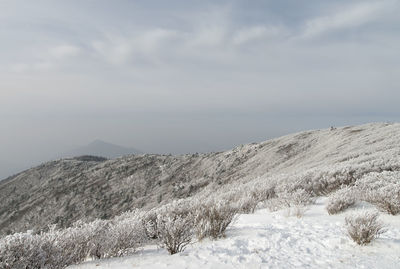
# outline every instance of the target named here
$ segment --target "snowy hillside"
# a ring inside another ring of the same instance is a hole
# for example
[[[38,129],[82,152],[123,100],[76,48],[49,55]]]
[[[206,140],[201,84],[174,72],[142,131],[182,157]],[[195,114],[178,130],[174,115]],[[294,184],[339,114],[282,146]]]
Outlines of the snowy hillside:
[[[243,145],[227,152],[173,156],[167,155],[145,155],[129,156],[101,162],[72,159],[64,159],[43,164],[0,182],[0,234],[23,231],[30,229],[39,230],[54,222],[63,228],[80,219],[92,220],[96,218],[111,218],[134,207],[151,208],[167,203],[173,200],[195,195],[200,192],[206,193],[224,187],[234,188],[227,183],[250,182],[258,179],[261,183],[272,180],[287,180],[294,183],[300,180],[300,184],[310,184],[303,180],[322,177],[328,180],[340,177],[359,177],[364,173],[373,171],[396,170],[400,167],[399,157],[400,147],[400,124],[373,123],[359,126],[301,132],[259,143]]]
[[[233,225],[227,231],[226,238],[215,241],[209,240],[193,243],[185,252],[171,256],[165,250],[150,246],[146,246],[135,255],[128,257],[93,261],[80,265],[68,267],[72,269],[120,269],[143,268],[153,269],[170,268],[196,268],[200,269],[213,268],[367,268],[399,268],[400,260],[400,217],[384,215],[384,222],[389,226],[389,231],[384,234],[371,245],[367,246],[358,246],[347,237],[344,226],[344,216],[352,211],[358,211],[363,206],[369,206],[364,204],[344,214],[329,216],[324,207],[326,199],[321,197],[305,214],[302,218],[287,216],[287,212],[283,210],[272,213],[265,209],[259,210],[252,214],[241,214]]]
[[[134,265],[145,268],[296,268],[395,268],[400,261],[400,124],[373,123],[360,126],[302,132],[254,144],[243,145],[226,152],[176,156],[156,155],[129,156],[113,160],[84,161],[75,158],[55,161],[27,171],[0,184],[0,228],[4,230],[12,228],[21,231],[31,228],[32,232],[13,234],[0,240],[0,264],[17,264],[25,267],[28,260],[15,260],[15,256],[22,252],[35,257],[34,262],[46,265],[50,261],[54,269],[81,263],[72,268],[130,268]],[[374,213],[360,216],[351,213],[364,206]],[[54,222],[60,228],[71,225],[69,229],[42,228]],[[357,246],[346,233],[351,230],[354,241],[364,245]]]

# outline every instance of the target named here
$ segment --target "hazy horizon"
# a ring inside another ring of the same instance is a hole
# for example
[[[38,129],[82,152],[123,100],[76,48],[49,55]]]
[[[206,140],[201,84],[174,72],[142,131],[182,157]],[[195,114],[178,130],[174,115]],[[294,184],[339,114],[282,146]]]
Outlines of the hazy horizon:
[[[400,0],[364,1],[260,1],[130,1],[126,0],[108,1],[102,0],[40,1],[6,0],[0,3],[0,36],[2,41],[0,53],[0,169],[35,165],[61,153],[89,143],[96,139],[127,147],[133,147],[148,153],[169,153],[176,154],[227,150],[241,144],[261,141],[298,131],[373,122],[400,121],[400,85],[399,22]]]

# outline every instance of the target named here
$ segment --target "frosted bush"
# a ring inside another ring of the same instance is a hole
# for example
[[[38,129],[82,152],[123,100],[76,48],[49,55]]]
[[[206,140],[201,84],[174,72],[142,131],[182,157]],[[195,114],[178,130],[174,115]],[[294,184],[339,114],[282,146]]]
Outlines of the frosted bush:
[[[92,222],[87,224],[84,228],[90,236],[88,243],[89,252],[89,256],[95,259],[98,259],[106,257],[106,253],[107,253],[105,241],[107,240],[107,231],[109,227],[110,223],[110,221],[106,220],[96,220]]]
[[[396,215],[400,213],[400,189],[398,185],[394,186],[391,184],[383,188],[376,190],[372,190],[370,189],[364,193],[364,200],[368,201],[378,207],[382,211],[392,215]]]
[[[42,268],[55,269],[64,268],[70,265],[82,262],[89,256],[95,258],[114,257],[134,253],[144,240],[144,236],[143,227],[140,220],[141,215],[140,212],[130,212],[110,221],[96,220],[90,223],[76,222],[72,227],[56,231],[55,226],[51,226],[48,232],[34,235],[30,233],[19,233],[8,236],[0,240],[0,268],[9,269],[15,269]]]
[[[259,203],[259,208],[266,208],[270,211],[273,212],[281,209],[285,207],[281,198],[278,198],[276,197],[263,202],[260,205]]]
[[[82,262],[88,257],[89,253],[89,241],[92,235],[87,230],[80,227],[70,227],[72,228],[63,229],[55,232],[56,234],[56,247],[58,247],[62,250],[62,254],[60,257],[65,265],[65,266],[73,264]],[[54,236],[50,232],[42,234],[42,238],[50,237]]]
[[[375,212],[364,212],[354,215],[350,215],[345,218],[345,223],[349,237],[355,242],[360,245],[364,245],[368,244],[377,237],[385,231],[383,223],[378,220],[379,215]]]
[[[315,203],[315,199],[311,194],[311,193],[303,189],[298,189],[286,196],[286,199],[289,199],[289,203],[293,205],[302,205],[304,206],[309,205]]]
[[[369,174],[364,177],[357,183],[357,187],[362,195],[362,199],[375,205],[380,210],[390,214],[395,215],[400,214],[400,172],[396,171],[386,171],[381,173],[373,173]]]
[[[307,210],[309,205],[315,202],[314,197],[310,193],[303,189],[297,189],[296,191],[290,192],[279,193],[277,198],[271,199],[269,204],[267,206],[272,211],[282,209],[286,209],[286,216],[293,216],[302,217]]]
[[[339,190],[334,193],[329,197],[328,202],[326,208],[329,214],[336,214],[341,212],[353,205],[354,205],[357,199],[357,192],[352,187],[348,187],[346,186]]]
[[[194,222],[195,222],[194,228],[196,236],[200,240],[206,237],[211,237],[209,238],[216,239],[225,236],[225,232],[227,228],[232,222],[237,212],[237,208],[232,206],[226,201],[221,201],[217,202],[210,202],[206,204],[199,205],[195,212]]]
[[[250,195],[246,195],[243,197],[238,201],[236,203],[239,210],[239,213],[249,214],[250,213],[254,213],[255,210],[259,202],[259,201],[256,196]]]
[[[254,188],[250,191],[245,192],[243,190],[242,193],[241,197],[237,202],[237,206],[239,210],[239,213],[246,213],[244,214],[254,213],[254,212],[256,208],[259,203],[264,202],[276,196],[274,187],[262,188],[256,185],[257,186],[251,186]]]
[[[372,203],[377,206],[380,210],[392,215],[396,215],[400,213],[400,193],[399,193],[392,191],[387,191],[382,190],[378,191],[367,194],[366,200]]]
[[[137,248],[140,247],[145,239],[145,235],[142,224],[139,220],[131,219],[124,219],[126,220],[116,221],[109,226],[105,233],[106,241],[103,243],[105,244],[103,257],[117,257],[131,254],[136,252]]]
[[[87,252],[85,252],[86,249],[84,239],[77,240],[82,234],[76,229],[71,228],[63,231],[57,231],[54,229],[50,229],[49,232],[37,235],[33,235],[29,233],[19,233],[8,236],[4,238],[0,241],[0,268],[9,269],[45,268],[54,269],[64,268],[69,265],[81,262],[85,259]]]
[[[153,209],[146,213],[142,220],[142,223],[146,237],[150,240],[157,239],[157,235],[158,231],[157,226],[157,210]]]
[[[171,255],[181,252],[192,242],[194,221],[194,216],[185,203],[176,202],[169,205],[163,207],[158,210],[157,213],[156,225],[157,229],[157,237],[159,241],[159,246],[166,249]]]
[[[54,241],[50,237],[48,241],[38,235],[34,235],[27,233],[17,233],[12,235],[7,236],[0,241],[0,268],[9,269],[41,268],[45,268],[45,266],[52,268],[62,268],[61,266],[57,267],[56,255],[53,254],[58,250],[54,249],[52,254],[48,250],[53,248]]]

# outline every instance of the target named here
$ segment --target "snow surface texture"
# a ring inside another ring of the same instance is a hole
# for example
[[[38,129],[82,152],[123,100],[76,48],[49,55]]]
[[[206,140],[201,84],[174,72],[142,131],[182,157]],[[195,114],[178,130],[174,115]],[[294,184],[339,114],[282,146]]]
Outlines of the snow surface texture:
[[[71,269],[88,269],[95,268],[99,269],[164,268],[305,268],[399,268],[400,260],[400,221],[399,217],[382,214],[380,218],[388,226],[388,231],[380,236],[377,240],[366,246],[359,246],[347,236],[344,226],[344,217],[352,211],[359,211],[361,206],[356,207],[345,213],[331,216],[325,210],[326,198],[319,198],[314,206],[313,204],[302,218],[287,217],[285,210],[270,213],[267,209],[258,210],[253,214],[242,214],[233,225],[228,228],[226,238],[214,241],[206,240],[192,244],[184,252],[171,256],[165,250],[150,246],[144,248],[135,255],[128,257],[93,261],[78,265],[67,267]]]

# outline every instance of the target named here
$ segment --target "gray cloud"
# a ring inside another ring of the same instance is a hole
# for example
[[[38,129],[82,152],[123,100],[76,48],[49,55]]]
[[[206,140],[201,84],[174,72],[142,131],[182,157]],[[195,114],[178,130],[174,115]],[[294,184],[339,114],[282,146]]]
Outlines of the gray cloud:
[[[26,156],[24,162],[40,161],[55,155],[56,151],[62,151],[98,138],[152,152],[174,152],[221,150],[240,143],[258,141],[297,130],[372,121],[399,120],[400,114],[397,102],[400,98],[399,86],[400,56],[398,52],[400,41],[398,30],[400,2],[394,0],[366,1],[189,1],[31,1],[3,1],[0,5],[0,36],[2,43],[0,53],[0,118],[3,130],[0,134],[2,148],[0,159],[11,158],[12,163]]]

